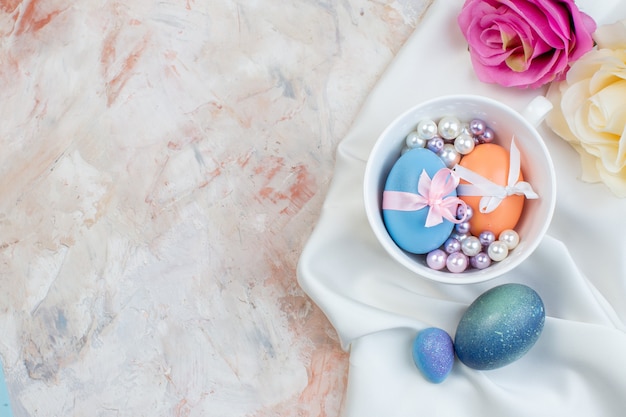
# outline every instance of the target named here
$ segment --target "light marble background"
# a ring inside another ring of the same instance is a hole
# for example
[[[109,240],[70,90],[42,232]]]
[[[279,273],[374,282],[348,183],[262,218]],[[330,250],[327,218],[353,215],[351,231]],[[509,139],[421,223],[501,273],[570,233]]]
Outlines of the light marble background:
[[[347,384],[347,354],[341,350],[333,327],[297,285],[295,270],[299,255],[316,222],[333,172],[334,152],[371,87],[416,26],[431,0],[197,0],[139,1],[0,0],[0,286],[0,349],[15,416],[338,416]]]

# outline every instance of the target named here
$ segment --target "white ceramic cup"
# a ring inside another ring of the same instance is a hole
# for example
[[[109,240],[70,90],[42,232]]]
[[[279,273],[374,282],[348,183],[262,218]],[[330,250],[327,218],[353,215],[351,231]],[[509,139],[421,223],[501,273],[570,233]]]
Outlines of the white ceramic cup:
[[[550,102],[542,96],[536,98],[521,114],[501,102],[485,97],[473,95],[451,95],[433,99],[414,106],[398,117],[382,132],[371,151],[364,174],[364,202],[368,220],[377,238],[388,253],[398,262],[420,276],[444,283],[468,284],[486,281],[502,275],[519,265],[536,249],[548,229],[554,212],[556,195],[556,183],[554,167],[546,145],[536,129],[551,108]],[[475,117],[482,120],[497,133],[495,142],[509,150],[513,135],[521,156],[521,169],[525,180],[531,184],[539,199],[526,199],[522,215],[515,229],[520,236],[520,243],[505,259],[481,270],[470,268],[460,273],[452,273],[445,270],[433,270],[426,265],[426,256],[408,253],[397,246],[388,233],[383,221],[381,205],[385,182],[392,167],[399,157],[407,135],[416,128],[418,122],[424,119],[438,120],[447,115],[457,116],[461,121],[468,122]]]

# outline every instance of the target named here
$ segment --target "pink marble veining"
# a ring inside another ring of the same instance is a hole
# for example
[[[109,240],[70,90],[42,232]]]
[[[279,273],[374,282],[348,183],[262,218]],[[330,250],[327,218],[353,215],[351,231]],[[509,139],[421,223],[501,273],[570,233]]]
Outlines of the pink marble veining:
[[[0,234],[0,351],[16,416],[80,415],[117,416],[159,415],[186,416],[338,416],[346,384],[347,356],[340,348],[333,328],[295,283],[295,268],[300,252],[316,221],[332,174],[335,149],[372,85],[417,24],[428,1],[250,1],[123,1],[0,0],[0,87],[1,95]]]

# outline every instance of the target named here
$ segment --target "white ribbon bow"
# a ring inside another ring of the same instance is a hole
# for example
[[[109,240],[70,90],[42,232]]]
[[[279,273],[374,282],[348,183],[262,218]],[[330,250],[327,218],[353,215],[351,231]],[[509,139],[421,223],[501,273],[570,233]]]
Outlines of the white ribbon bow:
[[[523,195],[529,199],[535,199],[539,198],[528,182],[522,181],[517,181],[520,175],[520,153],[515,143],[515,138],[513,138],[511,143],[509,168],[507,186],[498,185],[476,173],[458,164],[454,168],[454,170],[460,178],[471,184],[460,184],[457,189],[458,196],[482,196],[480,203],[479,209],[481,213],[489,213],[495,210],[506,197],[513,195]]]

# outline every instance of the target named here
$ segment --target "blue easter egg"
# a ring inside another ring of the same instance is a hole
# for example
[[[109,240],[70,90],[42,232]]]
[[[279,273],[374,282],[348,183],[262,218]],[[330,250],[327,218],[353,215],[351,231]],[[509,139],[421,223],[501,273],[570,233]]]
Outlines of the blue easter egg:
[[[454,346],[451,338],[448,333],[441,329],[437,328],[428,328],[419,332],[414,340],[412,348],[412,354],[415,364],[427,380],[434,383],[440,383],[445,380],[452,369],[454,361]]]
[[[545,320],[545,309],[541,298],[533,289],[521,284],[503,284],[487,291],[481,295],[471,304],[463,315],[458,325],[455,336],[454,343],[455,350],[459,360],[469,367],[480,370],[496,369],[516,361],[528,352],[538,339],[543,329]]]
[[[438,225],[428,227],[424,226],[430,208],[427,206],[419,210],[406,211],[387,209],[382,210],[384,223],[389,234],[396,244],[405,251],[416,254],[425,254],[440,247],[450,235],[455,223],[445,219]],[[433,152],[424,148],[415,148],[403,154],[393,166],[387,178],[384,190],[407,192],[417,194],[417,189],[420,176],[424,169],[431,178],[441,169],[446,167],[443,161]],[[455,189],[446,196],[457,196]]]

